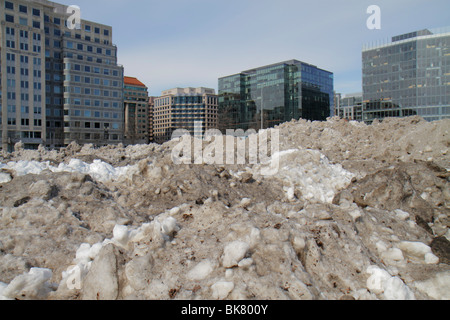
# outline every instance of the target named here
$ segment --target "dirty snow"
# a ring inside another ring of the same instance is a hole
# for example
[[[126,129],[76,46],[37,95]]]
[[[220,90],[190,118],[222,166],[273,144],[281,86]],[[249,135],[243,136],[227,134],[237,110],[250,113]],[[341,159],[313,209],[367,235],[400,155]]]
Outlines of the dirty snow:
[[[174,165],[170,153],[177,144],[177,140],[161,145],[129,146],[111,146],[95,149],[92,145],[80,146],[74,143],[59,151],[40,150],[27,152],[19,143],[12,154],[0,153],[0,299],[268,299],[306,299],[407,300],[448,299],[450,270],[449,225],[450,120],[429,123],[418,117],[387,120],[368,125],[333,118],[325,122],[294,121],[280,125],[280,151],[272,154],[269,163],[230,165]],[[280,164],[278,173],[272,176],[262,174],[274,163]]]

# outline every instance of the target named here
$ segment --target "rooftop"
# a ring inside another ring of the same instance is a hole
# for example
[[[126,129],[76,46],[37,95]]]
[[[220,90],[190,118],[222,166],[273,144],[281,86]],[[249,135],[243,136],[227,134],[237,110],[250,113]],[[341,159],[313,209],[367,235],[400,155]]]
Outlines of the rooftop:
[[[146,87],[147,86],[140,81],[137,78],[133,77],[124,76],[124,85],[138,86],[142,87]]]

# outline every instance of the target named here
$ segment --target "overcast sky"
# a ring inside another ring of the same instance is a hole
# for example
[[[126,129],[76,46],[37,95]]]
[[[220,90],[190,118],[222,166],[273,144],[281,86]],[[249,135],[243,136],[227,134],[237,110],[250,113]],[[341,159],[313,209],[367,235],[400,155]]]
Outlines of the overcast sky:
[[[300,60],[333,72],[335,77],[335,91],[345,93],[361,92],[361,51],[364,44],[385,40],[393,36],[427,28],[450,26],[450,0],[442,0],[253,0],[53,0],[68,5],[78,5],[81,9],[82,18],[108,25],[113,26],[113,41],[118,47],[118,63],[124,65],[125,75],[136,77],[148,86],[150,95],[159,96],[163,90],[178,87],[209,87],[217,90],[218,78],[253,68],[292,59]],[[378,5],[381,9],[381,30],[369,30],[365,24],[370,15],[365,12],[370,5]]]

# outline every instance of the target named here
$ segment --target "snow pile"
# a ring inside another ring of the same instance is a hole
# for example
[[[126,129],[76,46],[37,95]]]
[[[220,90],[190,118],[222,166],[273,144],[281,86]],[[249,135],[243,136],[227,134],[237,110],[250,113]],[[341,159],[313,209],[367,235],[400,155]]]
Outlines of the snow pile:
[[[450,277],[450,247],[449,180],[450,154],[448,150],[450,120],[430,123],[414,118],[389,120],[369,126],[333,118],[326,122],[294,121],[280,125],[280,149],[270,154],[269,161],[261,164],[173,164],[172,152],[177,140],[162,145],[134,146],[81,147],[74,143],[61,150],[24,150],[20,144],[12,154],[0,153],[0,299],[184,299],[255,299],[262,300],[311,299],[344,300],[399,299],[449,299]],[[203,141],[203,150],[211,150],[210,141]]]

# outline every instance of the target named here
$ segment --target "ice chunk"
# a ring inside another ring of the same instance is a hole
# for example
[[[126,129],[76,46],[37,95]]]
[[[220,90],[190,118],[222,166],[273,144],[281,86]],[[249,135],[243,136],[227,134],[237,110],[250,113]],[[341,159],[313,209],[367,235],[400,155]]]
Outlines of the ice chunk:
[[[384,291],[384,295],[387,300],[415,300],[415,297],[413,293],[403,282],[400,278],[396,277],[391,277],[386,281]]]
[[[127,226],[120,225],[116,225],[113,230],[113,237],[112,241],[115,243],[117,243],[121,246],[123,247],[127,247],[130,234],[130,233]]]
[[[391,275],[386,271],[376,266],[369,266],[365,272],[371,275],[368,279],[366,283],[367,289],[376,294],[380,294],[383,293],[386,285],[386,283],[391,277]]]
[[[232,282],[220,281],[211,286],[212,292],[212,297],[213,299],[222,300],[227,298],[227,297],[234,288],[234,283]]]
[[[435,258],[430,247],[427,245],[421,242],[402,241],[396,246],[403,251],[405,255],[412,259],[416,259],[419,261],[427,263],[437,263]]]
[[[222,259],[222,261],[223,267],[227,268],[231,268],[237,266],[240,260],[242,260],[245,256],[250,247],[248,243],[241,241],[235,241],[226,245],[224,249],[224,253]]]
[[[12,179],[10,175],[11,174],[5,173],[0,172],[0,184],[3,183],[7,183],[11,181]]]
[[[425,293],[432,298],[438,300],[450,300],[450,271],[445,271],[447,272],[442,272],[435,275],[431,278],[423,281],[418,281],[414,283],[414,286],[421,291]]]
[[[197,281],[206,279],[211,273],[214,269],[212,264],[210,260],[206,259],[199,263],[192,269],[188,272],[187,277],[188,279]]]
[[[367,268],[366,273],[371,275],[368,279],[366,283],[367,289],[376,294],[383,294],[385,299],[390,300],[414,300],[415,298],[413,293],[403,282],[400,278],[391,276],[388,272],[374,265]]]
[[[177,220],[176,219],[172,217],[167,217],[161,224],[161,230],[162,234],[171,237],[174,233],[174,232],[178,230]]]
[[[31,268],[28,274],[25,274],[18,276],[14,279],[11,282],[7,287],[2,290],[2,294],[5,298],[22,300],[27,299],[45,299],[51,290],[50,284],[48,282],[52,277],[52,272],[50,269],[38,268]]]

